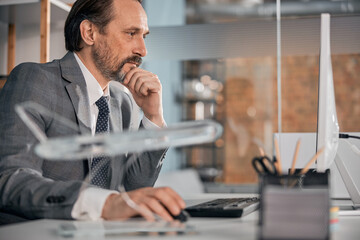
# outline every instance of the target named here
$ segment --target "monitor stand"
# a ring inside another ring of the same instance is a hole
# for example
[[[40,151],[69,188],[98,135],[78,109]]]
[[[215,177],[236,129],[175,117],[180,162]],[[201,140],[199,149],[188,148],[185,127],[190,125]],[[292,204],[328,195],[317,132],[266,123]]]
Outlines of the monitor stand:
[[[341,158],[337,153],[334,161],[339,171],[341,177],[350,196],[350,201],[351,199],[352,204],[348,205],[339,205],[341,211],[342,210],[359,210],[360,208],[360,194],[359,190],[355,184],[353,178],[350,176],[349,171]]]

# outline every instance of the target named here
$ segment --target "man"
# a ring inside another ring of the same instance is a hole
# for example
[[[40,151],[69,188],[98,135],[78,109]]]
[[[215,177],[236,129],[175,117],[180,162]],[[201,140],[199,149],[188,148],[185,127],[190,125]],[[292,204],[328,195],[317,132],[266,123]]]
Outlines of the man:
[[[179,195],[169,188],[152,188],[160,170],[165,150],[141,153],[127,170],[123,183],[131,200],[136,203],[140,211],[134,209],[127,204],[123,194],[116,191],[122,183],[121,164],[125,158],[132,158],[134,155],[121,156],[111,160],[105,157],[87,159],[83,161],[48,161],[40,158],[32,151],[37,142],[33,135],[16,114],[14,110],[14,105],[27,101],[34,101],[78,124],[78,131],[66,129],[59,123],[50,118],[35,111],[29,112],[33,119],[49,138],[90,132],[94,133],[129,129],[133,123],[130,97],[115,84],[108,84],[113,80],[122,83],[131,93],[138,106],[143,110],[144,116],[141,125],[145,128],[163,127],[165,123],[163,118],[161,94],[161,83],[156,75],[139,68],[141,58],[147,54],[144,39],[148,33],[147,17],[140,0],[77,0],[71,10],[65,24],[65,39],[68,52],[62,59],[45,64],[25,63],[16,67],[10,75],[0,95],[0,210],[29,219],[44,218],[107,219],[123,219],[137,215],[141,215],[149,220],[153,220],[152,212],[167,220],[172,220],[171,215],[177,215],[186,205]],[[96,167],[97,162],[107,163],[103,175],[91,174]],[[89,173],[96,180],[89,183],[83,181]]]

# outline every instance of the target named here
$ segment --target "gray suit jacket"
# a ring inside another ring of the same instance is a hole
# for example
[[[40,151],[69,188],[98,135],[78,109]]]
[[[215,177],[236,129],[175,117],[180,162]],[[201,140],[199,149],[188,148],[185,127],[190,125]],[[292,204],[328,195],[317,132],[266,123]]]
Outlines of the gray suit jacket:
[[[88,95],[84,78],[72,52],[70,52],[61,59],[46,64],[26,63],[19,65],[13,70],[0,94],[0,211],[11,213],[30,219],[43,218],[71,218],[71,211],[81,189],[90,185],[83,182],[89,171],[89,160],[77,161],[50,161],[42,159],[35,155],[33,149],[38,142],[14,111],[14,105],[26,101],[33,101],[42,105],[46,108],[69,119],[78,125],[78,130],[69,129],[50,117],[41,114],[35,111],[30,112],[31,116],[49,138],[90,132],[90,113]],[[121,173],[122,163],[131,156],[120,156],[111,162],[111,178],[110,189],[117,189],[123,180],[126,189],[131,190],[142,187],[153,186],[158,176],[162,160],[165,154],[165,150],[140,153],[133,164],[128,168],[124,179]],[[132,104],[129,96],[114,85],[110,85],[110,99],[111,129],[125,130],[134,124],[132,118]]]

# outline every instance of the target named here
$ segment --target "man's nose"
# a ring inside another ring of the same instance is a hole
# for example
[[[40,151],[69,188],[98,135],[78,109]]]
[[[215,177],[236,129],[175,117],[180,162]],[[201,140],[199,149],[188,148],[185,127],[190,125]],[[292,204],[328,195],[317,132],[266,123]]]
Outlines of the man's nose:
[[[134,53],[142,57],[146,56],[147,54],[147,50],[145,44],[145,42],[143,38],[142,38],[138,40],[136,45],[134,49]]]

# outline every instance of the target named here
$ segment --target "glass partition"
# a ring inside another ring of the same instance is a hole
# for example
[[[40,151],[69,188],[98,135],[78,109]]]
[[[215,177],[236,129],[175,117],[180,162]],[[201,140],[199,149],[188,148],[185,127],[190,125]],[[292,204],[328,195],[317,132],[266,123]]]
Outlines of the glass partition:
[[[177,149],[173,158],[181,162],[180,167],[193,167],[197,169],[204,180],[231,183],[253,183],[257,181],[257,177],[251,166],[251,159],[259,153],[259,147],[264,149],[267,155],[273,155],[273,133],[278,132],[278,108],[276,42],[276,1],[233,1],[212,1],[188,0],[184,6],[186,10],[186,24],[173,26],[166,25],[150,27],[151,32],[147,44],[149,54],[146,58],[145,65],[161,61],[165,67],[170,62],[180,64],[182,71],[172,79],[162,79],[162,81],[176,81],[170,84],[165,82],[164,92],[171,92],[164,101],[176,105],[174,114],[171,106],[165,107],[165,116],[167,111],[178,116],[170,121],[178,121],[200,119],[215,119],[224,126],[224,135],[214,143],[200,146]],[[332,15],[331,36],[333,68],[339,123],[342,131],[360,131],[354,116],[359,115],[360,92],[356,78],[359,74],[360,48],[358,41],[360,34],[359,4],[355,1],[285,1],[281,2],[282,59],[281,84],[282,101],[281,118],[282,132],[315,132],[316,128],[320,33],[320,13],[329,11]],[[174,86],[179,87],[174,92]]]
[[[253,183],[257,181],[257,177],[251,166],[251,159],[259,153],[259,148],[264,149],[267,155],[273,156],[273,133],[278,132],[278,104],[276,44],[276,1],[244,1],[203,1],[187,0],[186,5],[186,25],[150,27],[151,33],[147,40],[147,45],[149,54],[145,59],[145,66],[159,61],[166,67],[168,62],[180,64],[182,71],[175,71],[176,76],[160,80],[172,82],[164,84],[164,96],[165,113],[174,109],[168,103],[175,104],[177,118],[170,119],[176,121],[203,119],[215,119],[224,126],[224,135],[214,143],[200,146],[177,149],[174,155],[175,161],[181,162],[180,167],[192,167],[198,170],[203,180],[230,183]],[[357,80],[360,72],[360,46],[357,41],[360,37],[360,27],[359,4],[355,1],[281,1],[282,21],[281,19],[282,81],[281,90],[282,132],[315,132],[316,128],[320,33],[320,13],[326,11],[332,14],[331,33],[332,57],[338,116],[341,131],[360,131],[355,116],[360,115],[360,85]]]

